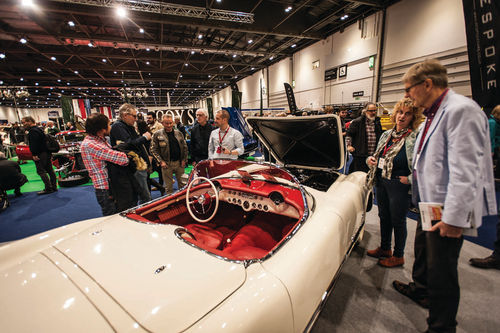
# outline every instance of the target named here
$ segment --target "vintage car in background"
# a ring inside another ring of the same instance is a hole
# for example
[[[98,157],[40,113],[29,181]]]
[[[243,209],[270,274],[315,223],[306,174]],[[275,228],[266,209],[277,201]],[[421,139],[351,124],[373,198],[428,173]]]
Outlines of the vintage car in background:
[[[56,169],[56,173],[58,177],[58,184],[62,187],[70,187],[84,184],[90,181],[90,178],[83,162],[80,152],[80,145],[86,135],[85,131],[81,130],[75,131],[63,131],[56,134],[55,137],[59,143],[61,148],[58,153],[52,153],[52,163]],[[32,160],[33,158],[30,150],[28,144],[18,144],[16,147],[16,154],[19,160]]]
[[[345,151],[338,116],[327,116],[275,118],[247,118],[253,130],[281,165],[237,160],[206,160],[197,164],[190,175],[188,185],[181,190],[116,215],[79,222],[5,245],[0,248],[0,321],[5,332],[239,332],[301,332],[310,330],[334,284],[335,279],[353,247],[363,234],[366,211],[371,206],[371,196],[365,185],[365,173],[357,172],[347,175],[334,171],[343,167]]]

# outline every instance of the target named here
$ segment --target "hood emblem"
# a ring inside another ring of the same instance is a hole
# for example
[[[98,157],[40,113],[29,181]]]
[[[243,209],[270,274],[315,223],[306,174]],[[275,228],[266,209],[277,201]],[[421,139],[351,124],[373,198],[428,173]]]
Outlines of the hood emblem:
[[[163,266],[161,266],[155,270],[155,274],[158,274],[162,272],[166,267],[164,264]]]

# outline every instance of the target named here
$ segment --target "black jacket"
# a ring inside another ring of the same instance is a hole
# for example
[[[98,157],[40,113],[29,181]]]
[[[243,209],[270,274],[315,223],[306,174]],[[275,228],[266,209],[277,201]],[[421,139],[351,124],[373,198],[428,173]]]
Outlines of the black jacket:
[[[206,124],[203,129],[199,123],[196,123],[193,127],[191,131],[190,150],[192,159],[196,162],[203,160],[208,158],[208,149],[210,134],[215,128],[214,126],[209,123]]]
[[[31,152],[33,156],[37,156],[42,152],[48,152],[46,145],[46,139],[45,134],[42,129],[36,126],[34,126],[29,129],[28,136],[29,147]]]
[[[353,120],[347,130],[346,136],[351,137],[351,145],[356,149],[352,154],[353,156],[364,157],[368,157],[368,148],[366,130],[366,117],[364,113],[361,116]],[[374,123],[376,139],[376,145],[383,131],[381,125],[379,116],[374,119]]]
[[[148,141],[144,136],[140,136],[136,131],[134,127],[128,125],[121,120],[119,120],[113,124],[111,128],[110,135],[111,146],[115,147],[118,143],[125,143],[129,145],[138,155],[142,157],[147,164],[150,165],[149,157],[146,150],[145,145]]]
[[[27,179],[25,175],[21,173],[21,169],[18,163],[9,160],[5,158],[0,158],[0,189],[7,190],[14,189],[21,186],[27,182]]]

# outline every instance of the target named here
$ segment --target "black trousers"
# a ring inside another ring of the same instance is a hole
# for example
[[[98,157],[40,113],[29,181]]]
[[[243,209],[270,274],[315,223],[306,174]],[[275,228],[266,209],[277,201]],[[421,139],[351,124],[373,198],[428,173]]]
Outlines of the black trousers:
[[[35,161],[36,170],[38,174],[42,180],[45,186],[45,190],[49,191],[57,189],[57,179],[55,173],[53,169],[51,160],[52,154],[47,152],[43,152],[38,155],[40,161]],[[50,181],[49,179],[50,176]]]
[[[113,214],[116,213],[116,209],[114,201],[110,198],[110,194],[109,190],[105,189],[95,189],[95,192],[96,198],[101,208],[103,216],[108,216]]]
[[[494,243],[494,251],[492,255],[496,258],[500,260],[500,218],[499,216],[499,220],[497,223],[497,227],[496,225],[497,231],[497,235],[496,240]]]
[[[350,165],[348,174],[349,173],[352,173],[356,171],[360,171],[367,172],[369,171],[368,165],[367,167],[366,160],[367,156],[354,156],[353,154],[353,159]]]
[[[422,230],[420,218],[419,218],[416,231],[415,240],[415,261],[413,267],[412,275],[414,283],[415,292],[428,296],[429,302],[428,332],[456,332],[456,315],[458,311],[460,296],[460,288],[458,278],[458,272],[457,268],[459,255],[463,242],[463,237],[457,238],[441,237],[438,232],[427,232]]]

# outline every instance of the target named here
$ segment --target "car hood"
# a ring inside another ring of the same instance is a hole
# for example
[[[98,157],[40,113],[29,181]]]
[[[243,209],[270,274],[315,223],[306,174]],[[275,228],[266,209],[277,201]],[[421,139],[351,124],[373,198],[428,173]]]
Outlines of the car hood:
[[[246,120],[260,140],[271,153],[277,161],[287,167],[296,167],[312,169],[341,169],[344,165],[344,142],[341,130],[341,123],[339,117],[335,115],[323,115],[321,116],[289,117],[248,117]]]
[[[165,332],[177,332],[185,330],[224,300],[244,283],[246,276],[246,271],[243,264],[221,260],[187,244],[173,233],[178,226],[147,224],[133,221],[121,216],[116,216],[111,219],[99,224],[53,246],[52,250],[58,252],[75,265],[96,283],[136,322],[148,331]],[[3,282],[0,286],[3,302],[9,303],[17,300],[22,288],[12,288],[9,299],[5,299],[6,291]],[[52,303],[52,297],[64,298],[57,287],[47,293],[37,306],[44,308],[47,302]],[[72,279],[71,272],[63,271],[75,285],[73,294],[82,296],[81,290],[85,290],[86,285],[79,285],[78,279]],[[57,271],[61,267],[55,267],[53,262],[46,261],[39,269],[40,272]],[[99,311],[105,318],[108,315],[100,302],[86,295],[97,309],[95,317]],[[93,317],[82,316],[73,319],[82,325],[94,321]],[[29,260],[14,269],[24,270],[31,264]],[[52,318],[55,322],[67,314],[60,313]],[[54,286],[59,284],[59,279],[45,281]],[[42,280],[36,290],[47,290]],[[19,313],[28,313],[25,306],[18,309]],[[112,317],[105,320],[112,322]],[[100,329],[90,331],[106,331]],[[23,291],[28,296],[29,291]],[[32,303],[26,302],[27,307]]]

